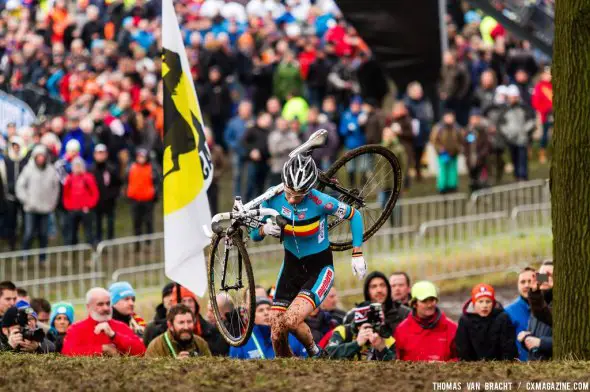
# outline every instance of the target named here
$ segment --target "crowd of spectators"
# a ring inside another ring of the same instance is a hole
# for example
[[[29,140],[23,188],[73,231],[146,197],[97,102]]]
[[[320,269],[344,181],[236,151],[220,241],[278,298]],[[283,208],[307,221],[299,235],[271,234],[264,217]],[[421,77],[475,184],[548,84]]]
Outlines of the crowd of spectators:
[[[393,95],[370,50],[353,27],[347,24],[332,0],[253,0],[249,1],[189,0],[174,2],[207,129],[207,138],[216,166],[215,181],[209,193],[213,213],[217,210],[218,184],[226,166],[231,168],[234,194],[250,199],[279,180],[279,170],[289,151],[319,127],[329,130],[328,146],[313,153],[321,168],[327,168],[341,152],[369,143],[383,144],[398,154],[404,168],[405,186],[423,179],[425,150],[431,143],[438,158],[438,192],[452,192],[458,188],[458,157],[464,154],[472,190],[500,181],[505,171],[504,154],[510,155],[516,180],[527,180],[534,130],[541,130],[539,160],[545,163],[552,120],[552,84],[548,61],[533,50],[528,42],[516,40],[499,23],[471,8],[462,13],[451,12],[447,18],[449,50],[444,56],[437,103],[429,101],[418,81]],[[163,115],[161,81],[161,3],[157,0],[107,1],[95,0],[30,2],[19,0],[0,0],[0,88],[28,102],[34,96],[47,103],[34,124],[18,127],[13,123],[0,130],[0,236],[11,250],[31,248],[36,238],[41,248],[59,234],[65,244],[77,244],[79,226],[84,227],[85,241],[91,244],[116,236],[117,205],[123,198],[129,203],[135,235],[153,231],[153,216],[161,185]],[[395,97],[392,110],[383,106]]]
[[[332,288],[324,303],[305,320],[318,346],[325,350],[324,357],[334,359],[368,360],[440,361],[518,360],[523,361],[549,360],[552,356],[552,312],[553,262],[546,259],[537,271],[531,267],[524,268],[518,276],[518,298],[505,307],[497,301],[494,288],[488,284],[481,283],[474,286],[462,307],[459,320],[451,320],[439,306],[444,299],[432,282],[422,280],[411,284],[409,276],[403,271],[394,272],[389,277],[378,271],[371,272],[364,281],[364,300],[347,311],[341,309],[337,290]],[[73,305],[61,302],[51,305],[43,298],[30,299],[25,290],[8,281],[0,282],[0,351],[39,353],[57,352],[67,356],[114,356],[127,355],[183,359],[196,356],[227,356],[240,359],[271,359],[275,357],[271,337],[271,318],[272,288],[256,287],[254,328],[250,338],[242,347],[230,347],[222,337],[210,301],[206,311],[201,309],[198,297],[185,288],[172,283],[167,284],[162,290],[162,303],[157,306],[153,320],[147,324],[135,311],[137,294],[128,282],[116,282],[108,288],[92,288],[86,295],[87,317],[75,323]],[[227,296],[221,294],[215,299],[227,329],[236,324],[234,318],[243,317]],[[307,352],[292,333],[289,337],[289,346],[294,355],[307,358]]]

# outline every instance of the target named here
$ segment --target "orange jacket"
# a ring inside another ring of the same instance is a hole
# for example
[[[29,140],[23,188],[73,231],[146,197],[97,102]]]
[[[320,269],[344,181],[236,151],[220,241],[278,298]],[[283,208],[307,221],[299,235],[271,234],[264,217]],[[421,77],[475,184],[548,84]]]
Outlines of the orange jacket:
[[[136,162],[131,165],[129,170],[127,182],[128,183],[126,196],[132,200],[141,202],[154,201],[157,194],[157,175],[151,163],[147,163],[142,165]]]

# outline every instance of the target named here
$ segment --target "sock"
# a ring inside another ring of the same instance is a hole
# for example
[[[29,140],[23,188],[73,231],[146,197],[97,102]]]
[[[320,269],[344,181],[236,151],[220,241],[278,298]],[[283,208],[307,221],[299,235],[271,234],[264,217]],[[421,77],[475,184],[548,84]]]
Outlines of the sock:
[[[311,356],[315,356],[319,354],[320,353],[320,349],[314,341],[313,346],[308,349],[308,354]]]

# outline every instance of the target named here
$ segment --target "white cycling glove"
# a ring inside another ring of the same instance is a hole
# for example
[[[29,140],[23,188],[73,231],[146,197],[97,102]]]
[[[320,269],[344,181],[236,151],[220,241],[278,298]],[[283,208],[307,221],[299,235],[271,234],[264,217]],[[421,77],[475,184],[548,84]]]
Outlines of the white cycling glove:
[[[359,280],[361,280],[365,277],[367,269],[367,266],[364,258],[361,252],[357,253],[353,253],[351,264],[352,266],[353,275],[357,276]]]
[[[279,238],[281,234],[281,228],[269,218],[268,218],[266,222],[262,227],[264,235],[268,235]]]

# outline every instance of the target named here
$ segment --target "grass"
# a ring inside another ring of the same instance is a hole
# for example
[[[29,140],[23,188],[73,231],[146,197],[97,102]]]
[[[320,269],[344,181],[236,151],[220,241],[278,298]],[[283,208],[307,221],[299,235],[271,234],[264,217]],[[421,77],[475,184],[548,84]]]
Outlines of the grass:
[[[360,391],[397,391],[414,390],[433,391],[435,382],[460,382],[463,390],[467,390],[466,382],[480,382],[482,391],[486,382],[510,382],[513,390],[539,390],[538,386],[526,383],[545,381],[587,382],[590,377],[590,362],[575,361],[522,363],[501,362],[479,363],[452,363],[364,362],[301,360],[271,360],[241,361],[219,358],[199,358],[177,361],[170,359],[108,358],[66,358],[62,357],[1,354],[0,367],[8,370],[0,374],[0,390],[7,392],[29,390],[52,391],[73,390],[80,391],[101,389],[107,391],[131,390],[136,391],[183,391],[187,390],[208,391],[283,391],[287,390],[337,392]]]

